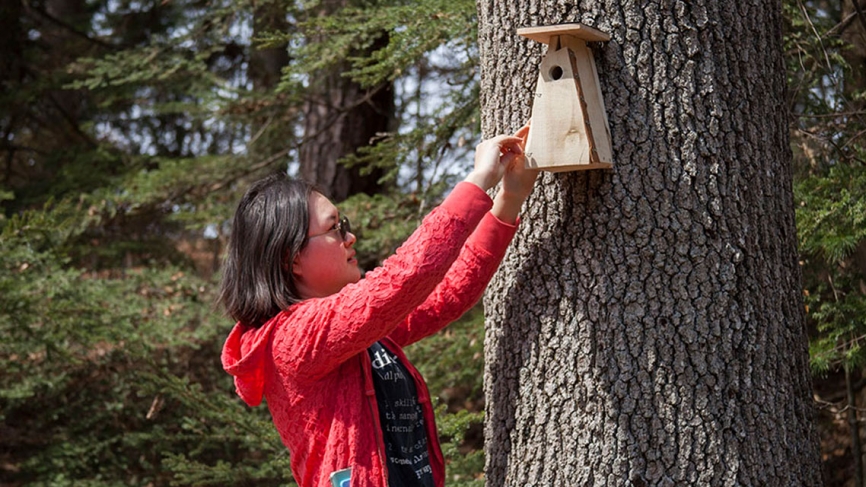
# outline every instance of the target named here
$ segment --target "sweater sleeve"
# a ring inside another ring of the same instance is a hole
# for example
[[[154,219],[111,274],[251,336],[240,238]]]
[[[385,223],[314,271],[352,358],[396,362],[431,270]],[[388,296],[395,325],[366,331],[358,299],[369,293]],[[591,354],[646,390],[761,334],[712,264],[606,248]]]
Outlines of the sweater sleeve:
[[[492,206],[491,198],[478,187],[468,182],[457,185],[443,203],[428,214],[419,227],[399,249],[378,268],[371,271],[360,282],[345,286],[339,293],[323,298],[308,299],[277,315],[272,345],[275,364],[278,369],[300,381],[318,379],[351,357],[365,350],[376,341],[388,335],[416,308],[426,299],[443,278],[458,256],[462,247],[479,222]]]
[[[517,229],[517,223],[513,225],[505,223],[488,213],[468,240],[459,257],[449,270],[445,278],[419,307],[411,313],[407,319],[388,336],[402,347],[406,346],[434,333],[456,320],[478,302],[492,277],[498,268]]]

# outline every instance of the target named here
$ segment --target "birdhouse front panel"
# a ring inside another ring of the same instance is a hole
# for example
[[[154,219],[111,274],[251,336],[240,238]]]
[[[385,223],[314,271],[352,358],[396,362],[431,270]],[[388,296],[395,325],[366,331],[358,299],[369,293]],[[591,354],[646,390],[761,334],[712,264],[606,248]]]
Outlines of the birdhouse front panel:
[[[570,169],[577,165],[586,165],[591,163],[592,156],[587,129],[587,115],[579,97],[575,95],[579,87],[574,56],[569,49],[563,48],[546,56],[541,64],[532,112],[532,119],[526,147],[527,167],[553,171]]]

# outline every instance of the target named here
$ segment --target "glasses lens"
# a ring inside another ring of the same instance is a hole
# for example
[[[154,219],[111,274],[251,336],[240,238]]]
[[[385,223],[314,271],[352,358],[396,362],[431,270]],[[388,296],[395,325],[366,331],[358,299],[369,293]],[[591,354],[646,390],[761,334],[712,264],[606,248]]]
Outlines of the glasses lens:
[[[342,240],[346,240],[348,232],[351,232],[351,226],[347,216],[342,216],[339,222],[340,226],[339,228]]]

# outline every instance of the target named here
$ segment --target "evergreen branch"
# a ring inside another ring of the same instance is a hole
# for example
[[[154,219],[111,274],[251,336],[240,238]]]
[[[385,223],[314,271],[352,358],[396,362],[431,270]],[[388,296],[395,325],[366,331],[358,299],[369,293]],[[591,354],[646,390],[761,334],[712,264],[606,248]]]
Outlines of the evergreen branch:
[[[283,157],[291,150],[297,150],[306,143],[308,143],[322,134],[342,117],[352,110],[370,101],[385,85],[381,85],[373,90],[368,90],[365,95],[359,98],[351,103],[339,108],[334,107],[328,112],[333,114],[330,119],[326,123],[322,124],[322,128],[311,134],[307,134],[299,141],[288,148],[284,148],[260,161],[252,164],[242,171],[235,173],[231,176],[213,184],[208,187],[207,192],[212,192],[217,191],[234,182],[240,179],[256,172],[272,164],[281,157]],[[194,193],[193,188],[187,188],[177,194],[181,194]],[[260,130],[253,140],[259,137],[262,131]]]
[[[810,27],[815,37],[818,41],[826,62],[827,69],[832,71],[832,65],[830,61],[830,58],[824,45],[822,40],[822,36],[818,32],[802,1],[798,0],[798,4],[807,23]]]
[[[813,114],[801,113],[796,114],[796,117],[805,119],[808,118],[837,118],[855,116],[862,115],[866,115],[866,110],[855,110],[853,111],[842,112],[822,113],[817,113]]]
[[[227,185],[236,181],[268,166],[280,158],[285,156],[288,151],[287,149],[283,149],[263,160],[253,164],[242,171],[240,171],[232,176],[223,180],[213,184],[208,188],[208,192],[218,191]]]
[[[53,24],[62,28],[75,36],[86,40],[101,47],[115,51],[119,49],[118,48],[99,39],[92,37],[85,33],[80,31],[71,25],[55,17],[43,9],[34,7],[30,0],[24,0],[22,3],[26,12],[31,14],[35,13],[49,21]]]
[[[87,134],[82,131],[80,126],[77,121],[73,118],[56,98],[53,93],[48,95],[48,98],[51,103],[59,112],[67,123],[69,127],[80,139],[86,143],[92,148],[96,148],[99,144]]]
[[[824,38],[836,35],[837,29],[840,36],[853,22],[857,16],[857,12],[850,14],[843,19],[837,24],[827,31],[824,36]]]

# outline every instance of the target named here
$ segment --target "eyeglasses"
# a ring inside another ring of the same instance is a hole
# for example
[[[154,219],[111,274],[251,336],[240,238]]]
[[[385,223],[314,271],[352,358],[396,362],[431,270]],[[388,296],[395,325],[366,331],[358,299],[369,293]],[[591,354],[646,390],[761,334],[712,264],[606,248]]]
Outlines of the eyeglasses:
[[[325,235],[335,230],[339,231],[341,237],[343,241],[347,241],[347,234],[351,232],[351,226],[349,221],[346,216],[342,216],[338,221],[332,228],[325,232],[316,235],[312,235],[307,237],[308,240],[317,237]]]

